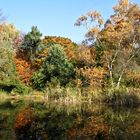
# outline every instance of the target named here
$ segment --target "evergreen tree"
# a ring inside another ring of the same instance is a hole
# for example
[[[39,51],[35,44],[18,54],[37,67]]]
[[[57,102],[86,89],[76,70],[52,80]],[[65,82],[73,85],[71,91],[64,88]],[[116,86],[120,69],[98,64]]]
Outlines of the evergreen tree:
[[[25,34],[23,45],[22,45],[24,50],[26,51],[28,59],[31,61],[33,61],[34,58],[36,54],[38,49],[41,42],[41,37],[42,35],[36,26],[33,26],[31,30],[31,32],[29,32],[26,36]]]
[[[43,66],[39,71],[35,73],[32,79],[32,82],[34,87],[39,89],[44,87],[47,81],[50,82],[53,78],[58,80],[62,86],[65,86],[70,80],[74,75],[74,68],[73,64],[69,62],[64,51],[62,46],[57,44],[49,48],[48,56],[44,62]]]

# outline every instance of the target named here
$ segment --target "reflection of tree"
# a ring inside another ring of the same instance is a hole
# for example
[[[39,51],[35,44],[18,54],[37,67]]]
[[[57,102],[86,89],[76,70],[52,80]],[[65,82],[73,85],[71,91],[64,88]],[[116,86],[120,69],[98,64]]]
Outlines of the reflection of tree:
[[[134,130],[138,130],[140,127],[136,128],[139,125],[134,125],[133,126],[134,122],[139,122],[139,118],[138,115],[139,117],[138,113],[139,114],[137,109],[131,108],[132,109],[128,108],[116,107],[118,108],[106,108],[104,112],[104,115],[105,119],[110,127],[110,130],[109,137],[113,139],[126,139],[128,140],[137,139],[137,137],[140,133],[137,131]]]
[[[47,134],[44,130],[40,122],[38,121],[40,120],[35,120],[38,118],[35,118],[34,114],[33,109],[29,107],[26,107],[17,115],[15,123],[15,127],[14,128],[17,140],[34,140],[38,139],[42,138],[40,139],[45,139],[47,138]]]
[[[109,127],[105,122],[104,117],[101,115],[97,116],[90,116],[92,117],[88,118],[88,121],[83,124],[81,123],[83,123],[82,118],[77,118],[75,124],[68,132],[69,137],[72,138],[76,138],[74,137],[81,138],[88,138],[97,139],[95,138],[99,139],[104,138],[102,139],[107,140],[109,135]],[[79,127],[82,126],[84,127]]]
[[[128,129],[129,133],[134,136],[140,139],[140,119],[139,118],[135,119],[136,120],[132,123],[133,124],[129,126]],[[138,116],[139,116],[139,115],[138,114]],[[133,137],[133,139],[134,139],[134,138]]]
[[[21,111],[17,117],[16,120],[15,128],[18,129],[17,134],[21,136],[21,134],[23,134],[22,136],[32,136],[36,138],[39,137],[48,139],[52,140],[57,139],[65,140],[66,139],[97,139],[112,140],[116,139],[116,140],[120,139],[124,140],[135,139],[139,137],[140,128],[139,125],[140,123],[138,115],[137,109],[134,110],[125,108],[109,108],[104,106],[98,105],[93,104],[93,105],[82,104],[78,106],[69,106],[59,105],[58,103],[54,104],[49,104],[45,105],[41,103],[34,103],[30,105],[33,107],[31,108],[27,108]]]

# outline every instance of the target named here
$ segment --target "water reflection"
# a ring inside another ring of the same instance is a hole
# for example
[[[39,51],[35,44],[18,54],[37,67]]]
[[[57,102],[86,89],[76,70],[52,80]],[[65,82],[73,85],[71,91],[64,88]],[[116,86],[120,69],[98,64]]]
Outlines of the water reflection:
[[[79,104],[69,104],[53,103],[31,102],[25,103],[27,102],[20,101],[12,102],[8,101],[0,104],[0,134],[1,140],[48,140],[46,139],[53,140],[140,140],[140,108],[123,108],[115,107],[117,108],[108,107],[104,105],[91,104],[87,103]]]

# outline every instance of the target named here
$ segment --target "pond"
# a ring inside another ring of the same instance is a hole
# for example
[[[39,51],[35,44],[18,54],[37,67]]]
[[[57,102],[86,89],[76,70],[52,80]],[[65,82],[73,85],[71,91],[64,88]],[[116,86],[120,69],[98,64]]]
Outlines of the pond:
[[[76,104],[67,104],[52,102],[38,102],[18,100],[12,101],[8,100],[0,103],[0,140],[140,140],[140,108],[131,108],[109,107],[105,105],[89,103],[88,102]]]

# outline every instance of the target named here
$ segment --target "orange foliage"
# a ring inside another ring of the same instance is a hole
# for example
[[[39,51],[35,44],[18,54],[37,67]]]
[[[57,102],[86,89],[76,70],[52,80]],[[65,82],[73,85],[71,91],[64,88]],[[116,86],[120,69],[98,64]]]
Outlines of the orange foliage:
[[[140,72],[128,71],[126,71],[126,77],[127,81],[129,81],[131,85],[138,85],[139,87],[140,79]]]
[[[33,139],[37,139],[36,134],[37,132],[38,136],[38,140],[40,136],[41,138],[46,140],[47,138],[48,140],[48,136],[45,130],[44,129],[44,128],[39,127],[39,123],[36,123],[36,125],[34,119],[35,119],[33,115],[33,110],[29,107],[27,107],[23,109],[17,116],[15,122],[14,128],[17,139],[27,139],[31,138]],[[40,131],[37,131],[38,127],[40,128]]]
[[[62,37],[50,36],[46,36],[42,41],[43,44],[48,46],[48,47],[42,50],[37,54],[36,58],[33,63],[33,67],[36,69],[39,69],[42,65],[45,59],[48,55],[48,51],[49,47],[53,44],[60,44],[63,48],[66,54],[66,55],[70,61],[76,61],[78,46],[77,44],[72,42],[70,39]]]
[[[27,61],[20,58],[16,58],[16,70],[19,76],[20,80],[24,83],[28,85],[31,83],[30,79],[32,75],[33,72],[31,70],[31,63],[27,62]]]
[[[51,45],[51,43],[54,44],[59,44],[64,47],[65,52],[68,57],[70,60],[74,60],[76,57],[76,56],[78,45],[70,40],[70,39],[62,37],[50,36],[46,36],[43,40],[43,44],[47,44],[46,45],[50,43]]]
[[[104,80],[106,73],[106,71],[102,68],[93,68],[86,67],[82,68],[76,68],[76,73],[77,79],[76,81],[77,85],[82,84],[82,85],[86,82],[87,85],[93,86],[97,88],[99,87],[99,88],[103,86],[105,83],[104,84]]]
[[[36,57],[33,63],[33,68],[37,70],[38,69],[42,66],[44,61],[48,55],[48,48],[45,49],[40,52],[39,53]]]
[[[95,56],[96,58],[95,53],[95,48],[93,47],[91,48],[83,46],[80,46],[79,51],[78,49],[78,53],[76,59],[77,63],[80,65],[92,66],[95,65]]]

